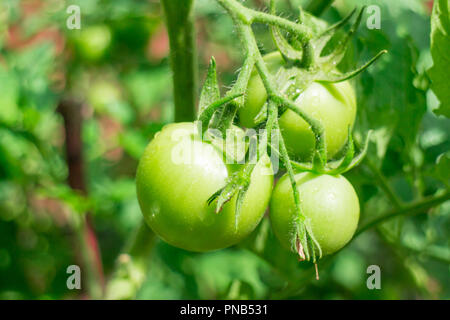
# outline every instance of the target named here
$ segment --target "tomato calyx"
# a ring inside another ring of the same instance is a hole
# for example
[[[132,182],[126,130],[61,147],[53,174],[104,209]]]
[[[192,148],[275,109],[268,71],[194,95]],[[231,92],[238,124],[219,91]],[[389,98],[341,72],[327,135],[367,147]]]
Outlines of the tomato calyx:
[[[347,142],[344,148],[345,152],[341,158],[337,160],[327,162],[323,165],[313,161],[313,163],[304,163],[291,160],[291,164],[296,171],[303,172],[310,172],[322,174],[338,175],[346,172],[359,165],[364,158],[367,153],[369,143],[372,132],[371,130],[367,133],[362,146],[358,147],[358,152],[355,156],[355,143],[349,127]]]
[[[311,223],[309,218],[305,218],[303,214],[297,217],[294,222],[295,231],[292,236],[291,241],[291,246],[293,250],[297,253],[300,261],[311,261],[315,264],[322,256],[322,251],[321,247],[319,243],[315,237],[311,227]]]
[[[246,164],[241,170],[234,173],[229,178],[225,186],[214,193],[207,201],[208,205],[211,205],[216,199],[217,201],[215,212],[218,213],[222,210],[223,206],[229,201],[237,194],[235,209],[235,229],[237,229],[239,218],[244,197],[250,185],[251,174],[256,164]]]

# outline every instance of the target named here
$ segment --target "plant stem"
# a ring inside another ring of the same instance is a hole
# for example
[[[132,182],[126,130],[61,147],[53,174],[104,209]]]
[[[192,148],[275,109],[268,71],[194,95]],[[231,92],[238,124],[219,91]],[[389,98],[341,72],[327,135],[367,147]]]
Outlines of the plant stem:
[[[261,23],[270,25],[277,26],[289,32],[295,33],[302,40],[309,40],[312,36],[311,29],[305,26],[280,17],[263,12],[250,9],[245,7],[235,0],[217,0],[230,14],[233,17],[238,19],[242,23],[249,25],[253,23]]]
[[[406,249],[415,253],[429,257],[441,262],[445,263],[450,266],[450,249],[447,247],[443,247],[436,245],[428,245],[424,246],[421,248],[416,248],[412,246],[406,244],[402,244],[402,247],[406,248]]]
[[[194,21],[193,14],[194,0],[162,0],[161,2],[164,10],[170,45],[170,59],[173,76],[173,88],[175,107],[175,122],[186,121],[191,121],[194,119],[197,94],[197,83],[198,79],[197,72],[197,54],[195,42]]]
[[[104,287],[102,270],[99,267],[99,261],[98,252],[92,242],[93,236],[93,232],[90,227],[86,222],[86,217],[83,217],[80,222],[80,225],[75,227],[75,231],[76,245],[79,246],[81,256],[83,263],[83,272],[82,273],[87,284],[87,291],[90,299],[98,299],[102,297]]]
[[[306,7],[306,11],[307,11],[316,16],[320,16],[328,7],[330,7],[334,0],[310,0],[309,4]]]
[[[367,230],[376,226],[388,220],[399,216],[406,215],[412,215],[420,213],[428,210],[446,201],[450,200],[450,192],[448,191],[443,194],[438,196],[429,197],[417,202],[416,202],[403,206],[402,207],[388,212],[376,218],[372,221],[363,226],[356,231],[355,237],[360,234]]]
[[[62,99],[58,106],[58,112],[62,115],[64,122],[66,155],[66,159],[68,168],[68,184],[72,189],[77,190],[84,194],[88,194],[84,178],[84,169],[81,132],[82,132],[82,125],[81,104],[70,99]],[[87,212],[82,218],[80,222],[80,226],[75,227],[75,231],[76,244],[79,248],[83,265],[85,269],[84,273],[87,284],[87,290],[90,298],[97,299],[102,296],[104,281],[102,263],[98,244],[93,227],[92,227],[89,214]]]
[[[307,42],[303,44],[303,58],[301,62],[302,66],[302,67],[307,69],[311,67],[313,65],[314,61],[314,57],[313,48],[310,42]]]
[[[373,162],[369,157],[367,157],[365,162],[367,166],[373,174],[378,183],[378,184],[383,191],[390,200],[395,207],[400,208],[404,205],[403,204],[401,200],[396,194],[388,182],[386,178],[376,166]]]

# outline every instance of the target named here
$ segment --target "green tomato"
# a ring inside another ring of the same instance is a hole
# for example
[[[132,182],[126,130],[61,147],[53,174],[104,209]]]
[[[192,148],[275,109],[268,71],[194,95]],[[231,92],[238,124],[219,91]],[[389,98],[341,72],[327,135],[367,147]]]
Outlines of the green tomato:
[[[360,208],[357,195],[352,185],[342,176],[320,175],[309,173],[300,173],[295,176],[300,199],[300,208],[305,217],[310,220],[312,231],[320,245],[324,255],[334,253],[350,241],[353,236],[358,224]],[[270,204],[270,217],[272,228],[276,236],[285,247],[291,248],[291,241],[295,225],[296,213],[293,194],[289,177],[286,173],[279,181],[274,189]]]
[[[352,128],[354,123],[357,109],[354,89],[348,81],[336,83],[324,83],[314,82],[302,92],[294,102],[303,110],[314,118],[320,120],[324,127],[328,158],[333,157],[344,145],[347,140],[348,128]],[[295,159],[305,161],[311,159],[315,144],[315,138],[309,125],[298,115],[290,110],[286,110],[279,119],[280,128],[290,156]],[[267,94],[262,81],[255,71],[249,81],[245,105],[239,111],[240,122],[244,127],[255,127],[255,117],[260,111],[267,99]],[[278,51],[265,56],[264,59],[271,74],[275,74],[279,68],[285,64],[283,59]]]
[[[215,144],[201,141],[193,123],[174,123],[166,126],[157,134],[147,147],[140,161],[137,172],[137,195],[144,218],[153,231],[170,244],[187,250],[200,252],[224,248],[237,243],[254,230],[263,216],[270,199],[273,182],[272,168],[269,158],[265,157],[260,160],[252,173],[250,185],[244,199],[237,225],[235,227],[235,211],[236,195],[225,205],[220,213],[215,213],[215,202],[208,206],[207,199],[225,185],[228,177],[243,165],[237,164],[226,164],[224,152]]]
[[[121,93],[119,87],[112,82],[105,80],[99,80],[101,81],[96,81],[90,84],[87,97],[89,102],[95,110],[101,113],[106,112],[109,108],[109,106],[121,100]]]
[[[134,53],[142,51],[147,47],[149,38],[160,20],[153,18],[149,15],[141,16],[143,15],[126,15],[124,18],[115,20],[112,25],[114,38],[121,47],[121,51],[126,50]]]
[[[78,35],[76,36],[75,41],[77,53],[84,59],[88,61],[97,61],[104,57],[108,50],[111,45],[112,34],[109,27],[105,25],[94,25],[96,26],[83,27]]]

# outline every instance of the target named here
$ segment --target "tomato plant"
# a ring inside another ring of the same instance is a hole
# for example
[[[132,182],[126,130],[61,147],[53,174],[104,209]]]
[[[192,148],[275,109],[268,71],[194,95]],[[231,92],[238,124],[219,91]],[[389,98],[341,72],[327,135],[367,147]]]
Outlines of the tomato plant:
[[[14,0],[0,3],[0,299],[263,299],[448,299],[450,180],[450,111],[448,83],[450,41],[448,0],[373,1],[369,0],[166,0],[156,1]],[[370,273],[374,265],[381,268],[382,290],[375,290]],[[68,273],[79,265],[81,290],[71,290],[78,280]],[[322,281],[312,281],[315,265]]]
[[[251,176],[251,181],[238,218],[235,211],[236,197],[232,198],[228,203],[224,205],[220,213],[216,214],[213,207],[208,205],[207,201],[213,193],[224,186],[228,177],[238,170],[240,166],[235,164],[226,164],[222,149],[200,139],[193,123],[178,123],[169,125],[162,129],[147,147],[140,162],[137,174],[137,192],[140,204],[145,218],[152,230],[167,242],[178,247],[193,251],[205,251],[225,248],[238,242],[248,235],[257,225],[261,219],[268,204],[271,192],[273,177],[269,174],[264,174],[264,168],[270,168],[270,161],[266,158],[261,158]]]
[[[342,176],[320,175],[309,173],[300,173],[295,176],[297,187],[301,201],[300,208],[306,219],[310,219],[313,233],[321,248],[323,255],[334,253],[350,241],[358,224],[360,208],[357,195],[352,185]],[[298,218],[288,176],[284,175],[278,182],[272,194],[270,205],[270,217],[271,225],[275,234],[282,244],[289,249],[296,247],[296,226],[295,222]]]
[[[328,158],[333,157],[344,145],[347,139],[349,129],[353,127],[356,114],[356,99],[354,90],[349,81],[334,83],[313,82],[293,100],[300,108],[316,119],[320,120],[324,127]],[[279,122],[281,131],[290,155],[294,158],[308,161],[312,156],[315,145],[314,135],[308,123],[291,110],[286,110],[280,117]],[[239,109],[239,115],[242,125],[249,128],[256,126],[255,118],[260,112],[267,99],[267,94],[261,79],[255,71],[249,81],[245,104],[243,108]],[[271,74],[275,75],[280,68],[284,66],[285,62],[279,52],[275,52],[265,55],[264,59]],[[290,81],[286,83],[279,83],[279,87],[288,87]],[[295,87],[290,90],[301,90]]]

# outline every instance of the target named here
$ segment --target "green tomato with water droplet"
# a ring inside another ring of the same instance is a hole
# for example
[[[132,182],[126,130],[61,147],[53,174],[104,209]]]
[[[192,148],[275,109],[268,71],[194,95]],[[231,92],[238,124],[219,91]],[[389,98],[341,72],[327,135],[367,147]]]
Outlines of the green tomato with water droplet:
[[[139,163],[136,182],[138,200],[146,222],[156,234],[171,245],[188,250],[200,252],[220,249],[236,244],[252,232],[260,222],[269,203],[273,182],[273,177],[270,159],[266,155],[258,161],[252,173],[249,187],[244,199],[236,226],[235,213],[236,195],[227,203],[219,213],[215,213],[215,202],[208,206],[207,200],[217,191],[224,187],[230,175],[241,168],[242,164],[228,162],[220,144],[201,141],[194,123],[176,123],[165,126],[154,138],[147,147]],[[243,131],[235,126],[234,131]]]
[[[321,175],[310,173],[301,173],[294,176],[299,194],[301,212],[310,222],[312,231],[322,250],[323,255],[332,254],[346,245],[352,238],[357,228],[360,210],[358,197],[351,183],[344,176]],[[283,246],[287,248],[292,248],[292,240],[295,235],[295,224],[298,214],[295,208],[293,193],[289,177],[286,173],[278,182],[274,189],[270,203],[270,218],[272,229]]]

